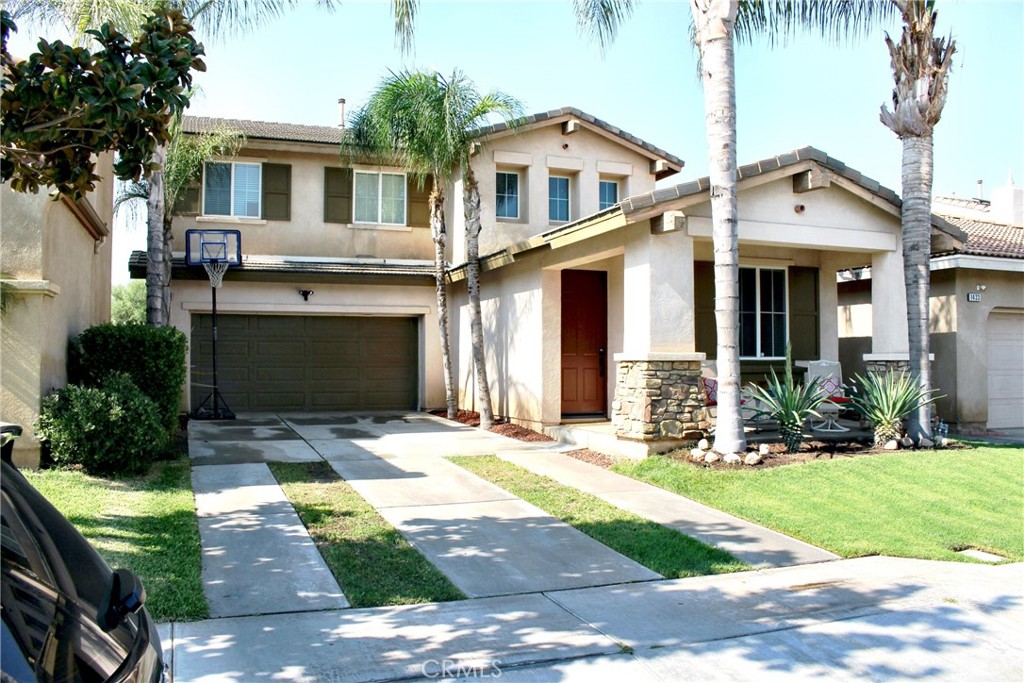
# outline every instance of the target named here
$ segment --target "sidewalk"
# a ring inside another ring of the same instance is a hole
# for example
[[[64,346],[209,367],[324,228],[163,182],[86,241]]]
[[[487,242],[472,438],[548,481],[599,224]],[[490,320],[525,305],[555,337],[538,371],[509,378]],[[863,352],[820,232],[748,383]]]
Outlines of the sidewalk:
[[[441,671],[512,681],[576,681],[799,680],[813,677],[831,680],[880,680],[903,679],[1020,681],[1024,672],[1024,653],[1022,649],[1024,564],[997,566],[874,557],[735,574],[411,606],[232,618],[164,625],[161,633],[176,683],[274,680],[333,683],[403,679],[437,680]]]

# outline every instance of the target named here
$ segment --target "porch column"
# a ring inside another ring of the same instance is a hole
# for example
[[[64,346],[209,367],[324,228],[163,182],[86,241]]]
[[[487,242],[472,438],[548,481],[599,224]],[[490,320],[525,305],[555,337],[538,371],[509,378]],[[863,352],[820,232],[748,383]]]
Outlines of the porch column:
[[[903,271],[902,244],[897,240],[896,250],[889,252],[881,252],[872,255],[871,272],[872,336],[872,352],[864,355],[865,368],[868,373],[883,373],[887,370],[907,371],[909,367],[909,352],[906,295]]]
[[[615,398],[612,404],[612,422],[618,437],[646,442],[656,449],[673,447],[688,438],[694,438],[706,427],[703,394],[700,384],[701,362],[706,354],[695,352],[693,240],[685,231],[685,217],[677,212],[668,212],[659,219],[637,225],[626,243],[624,259],[623,353],[615,354],[616,368]]]

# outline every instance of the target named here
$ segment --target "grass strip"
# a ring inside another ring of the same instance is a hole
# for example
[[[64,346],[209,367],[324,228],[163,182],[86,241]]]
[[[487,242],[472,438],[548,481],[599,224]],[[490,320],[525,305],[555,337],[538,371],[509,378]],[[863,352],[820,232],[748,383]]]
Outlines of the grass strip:
[[[676,578],[741,571],[751,568],[724,551],[702,543],[679,532],[619,508],[596,497],[509,463],[495,456],[461,456],[448,458],[453,462],[545,511],[616,551],[668,578]]]
[[[208,609],[201,583],[201,550],[188,460],[155,462],[147,474],[135,477],[101,478],[70,470],[51,470],[23,471],[28,479],[90,542],[112,568],[127,568],[141,578],[147,592],[146,608],[156,621],[184,621],[208,618]]]
[[[271,469],[320,551],[353,608],[457,600],[466,597],[324,461],[309,463],[268,463]]]
[[[989,551],[1019,562],[1024,555],[1024,449],[987,446],[971,449],[905,452],[821,461],[763,469],[744,468],[733,471],[714,470],[666,457],[653,457],[640,461],[615,464],[614,471],[688,497],[848,557],[882,554],[925,559],[970,561],[955,552],[966,547]]]

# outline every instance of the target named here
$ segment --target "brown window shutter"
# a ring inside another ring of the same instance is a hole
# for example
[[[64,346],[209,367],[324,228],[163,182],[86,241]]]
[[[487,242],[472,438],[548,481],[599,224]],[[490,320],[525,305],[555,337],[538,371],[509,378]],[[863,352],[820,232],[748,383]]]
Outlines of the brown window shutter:
[[[432,187],[433,177],[429,175],[425,177],[421,188],[418,179],[409,174],[407,186],[408,210],[407,225],[411,227],[429,227],[430,214],[429,209],[429,198]]]
[[[351,168],[326,167],[324,177],[324,222],[348,224],[352,222],[353,176]]]
[[[693,263],[694,273],[695,339],[696,351],[705,353],[708,360],[713,360],[717,358],[717,331],[715,313],[715,296],[714,263],[698,261]]]
[[[262,175],[263,215],[264,220],[290,221],[290,194],[291,166],[286,164],[263,163]]]
[[[788,269],[789,281],[789,338],[794,360],[816,360],[820,358],[820,316],[819,293],[819,269],[811,267],[802,267],[792,266]]]

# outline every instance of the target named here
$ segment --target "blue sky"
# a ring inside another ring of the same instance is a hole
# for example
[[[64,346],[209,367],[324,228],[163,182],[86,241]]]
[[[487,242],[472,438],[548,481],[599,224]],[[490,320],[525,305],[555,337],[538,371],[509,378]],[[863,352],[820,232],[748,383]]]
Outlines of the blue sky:
[[[304,5],[247,37],[213,41],[205,37],[208,71],[195,79],[203,90],[190,109],[191,114],[299,123],[336,125],[338,97],[346,97],[350,109],[364,103],[388,69],[428,68],[447,73],[460,67],[482,90],[499,89],[520,99],[529,113],[573,105],[671,152],[686,162],[679,182],[707,174],[702,95],[694,51],[688,41],[689,7],[687,2],[642,2],[606,54],[578,35],[570,2],[448,2],[422,0],[414,55],[405,59],[395,46],[388,2],[348,1],[329,14]],[[741,164],[810,144],[899,192],[901,142],[878,121],[879,106],[890,101],[892,81],[882,28],[851,43],[835,46],[816,36],[804,36],[772,49],[764,42],[737,48],[738,154]],[[977,179],[985,180],[985,196],[1011,172],[1020,185],[1024,176],[1024,2],[985,0],[957,2],[939,0],[939,29],[953,34],[958,44],[946,108],[935,134],[934,193],[975,196]]]

